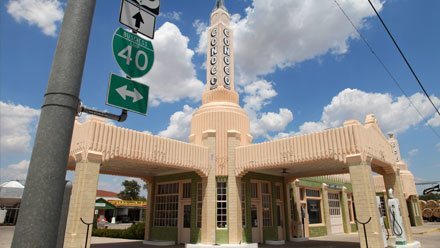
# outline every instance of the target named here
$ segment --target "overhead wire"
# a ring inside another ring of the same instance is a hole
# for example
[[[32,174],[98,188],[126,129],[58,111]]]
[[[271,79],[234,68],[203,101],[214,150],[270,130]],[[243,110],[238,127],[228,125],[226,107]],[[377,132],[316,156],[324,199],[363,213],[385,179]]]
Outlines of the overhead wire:
[[[408,100],[411,105],[416,110],[420,117],[433,132],[440,140],[440,136],[436,131],[429,123],[416,106],[406,92],[405,92],[391,72],[388,68],[376,53],[372,47],[356,26],[337,0],[334,0],[335,3],[341,11],[346,18],[350,23],[361,39],[363,41],[370,51],[378,61],[392,80],[402,93]]]
[[[426,96],[429,100],[439,116],[440,116],[440,112],[439,110],[433,102],[415,72],[398,44],[394,38],[390,31],[381,17],[372,3],[371,0],[368,0],[368,1],[370,5],[373,9],[376,15],[385,29],[391,39],[398,50],[401,56],[404,60],[409,69]]]

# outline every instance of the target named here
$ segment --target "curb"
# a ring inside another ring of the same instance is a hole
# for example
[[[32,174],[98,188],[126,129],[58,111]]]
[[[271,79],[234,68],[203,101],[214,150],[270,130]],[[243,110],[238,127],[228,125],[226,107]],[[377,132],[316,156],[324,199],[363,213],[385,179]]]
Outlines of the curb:
[[[425,231],[417,232],[413,232],[413,235],[422,235],[438,231],[440,232],[440,228],[433,228]]]

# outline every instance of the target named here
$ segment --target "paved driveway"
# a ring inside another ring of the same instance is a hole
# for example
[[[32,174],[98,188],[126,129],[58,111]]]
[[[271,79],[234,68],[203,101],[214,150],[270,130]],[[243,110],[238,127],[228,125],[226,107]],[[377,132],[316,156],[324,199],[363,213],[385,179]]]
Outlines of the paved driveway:
[[[289,242],[282,246],[266,245],[261,245],[258,247],[269,248],[283,248],[287,247],[304,248],[360,248],[358,234],[354,233],[350,234],[335,235],[316,238],[303,242]],[[422,227],[413,228],[413,231],[415,240],[420,241],[423,248],[438,248],[440,243],[440,223],[429,223],[431,224],[426,224]],[[116,239],[96,237],[92,237],[92,248],[158,248],[153,246],[142,245],[142,241],[135,241],[120,239]],[[14,227],[6,226],[0,226],[0,248],[9,248],[11,243],[14,231]],[[169,247],[184,248],[183,244],[182,245],[168,246]]]

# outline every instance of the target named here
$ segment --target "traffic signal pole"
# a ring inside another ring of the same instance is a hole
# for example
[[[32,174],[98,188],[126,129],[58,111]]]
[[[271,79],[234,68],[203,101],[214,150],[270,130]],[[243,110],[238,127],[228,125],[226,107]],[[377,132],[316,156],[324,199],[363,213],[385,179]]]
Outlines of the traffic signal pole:
[[[66,8],[61,30],[59,36],[46,92],[36,135],[20,210],[12,244],[13,248],[43,248],[56,247],[59,222],[62,207],[66,172],[75,117],[78,110],[80,89],[90,32],[96,0],[69,0]]]

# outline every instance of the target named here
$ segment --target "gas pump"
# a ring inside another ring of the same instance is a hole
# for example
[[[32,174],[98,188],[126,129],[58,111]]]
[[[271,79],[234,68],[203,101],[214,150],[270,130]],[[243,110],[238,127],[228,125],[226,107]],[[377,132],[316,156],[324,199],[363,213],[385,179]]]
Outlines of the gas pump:
[[[388,191],[388,195],[389,197],[388,202],[388,206],[390,213],[389,212],[390,220],[390,227],[392,234],[396,236],[396,244],[397,246],[401,245],[405,245],[407,244],[405,232],[404,231],[402,218],[400,210],[400,204],[398,199],[394,198],[393,191],[391,188]]]
[[[384,241],[383,247],[387,247],[388,246],[387,241],[389,237],[388,231],[385,226],[384,216],[382,216],[382,208],[381,201],[379,196],[376,196],[377,210],[378,208],[379,215],[380,219],[379,217],[380,224],[382,231],[383,243]]]

